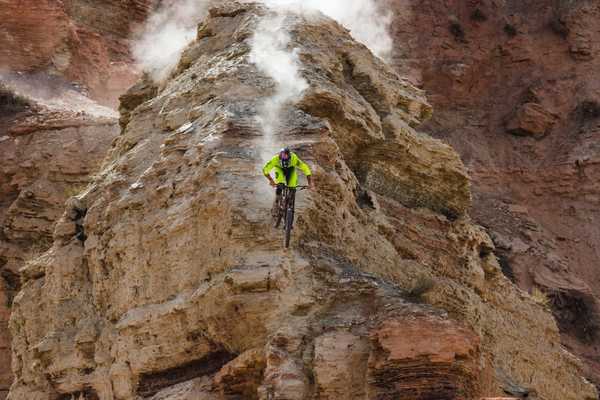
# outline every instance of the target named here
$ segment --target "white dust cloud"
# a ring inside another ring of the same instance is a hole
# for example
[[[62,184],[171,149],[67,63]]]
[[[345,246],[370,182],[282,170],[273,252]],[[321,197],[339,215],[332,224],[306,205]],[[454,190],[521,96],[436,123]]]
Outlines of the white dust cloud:
[[[384,58],[391,54],[392,41],[388,33],[391,18],[380,11],[375,2],[368,0],[262,0],[271,8],[271,12],[260,21],[251,42],[252,50],[249,60],[256,65],[259,71],[275,83],[274,94],[260,105],[257,120],[262,129],[261,158],[266,158],[266,154],[275,150],[274,138],[280,127],[284,108],[299,100],[304,90],[308,88],[308,84],[300,73],[301,65],[296,49],[290,48],[289,24],[294,22],[293,14],[300,14],[307,18],[312,18],[319,11],[336,20],[346,27],[355,38],[365,44],[377,55]]]
[[[197,24],[206,16],[211,0],[170,0],[161,6],[148,20],[144,28],[132,46],[132,53],[140,68],[145,71],[157,82],[165,79],[177,64],[184,49],[195,38]],[[307,16],[312,12],[319,11],[334,19],[347,28],[355,39],[369,47],[373,53],[386,60],[392,53],[392,41],[389,31],[392,18],[391,13],[378,4],[378,0],[258,0],[271,7],[280,10],[284,8],[297,10]]]
[[[378,5],[377,0],[258,0],[272,9],[257,25],[256,31],[251,39],[251,51],[249,59],[263,75],[271,79],[274,85],[272,95],[261,102],[258,107],[257,122],[262,129],[261,158],[265,158],[278,149],[274,142],[274,138],[280,128],[282,115],[286,107],[292,105],[300,99],[308,84],[300,73],[301,67],[297,51],[290,46],[289,24],[296,20],[290,15],[299,13],[306,18],[316,17],[318,11],[336,20],[350,31],[351,35],[371,49],[373,53],[382,58],[388,58],[392,51],[392,40],[389,34],[391,14]],[[178,62],[182,52],[195,37],[197,24],[204,18],[211,3],[217,4],[217,1],[205,0],[170,0],[160,8],[149,19],[141,36],[134,42],[133,53],[140,67],[151,75],[157,83],[166,79]]]
[[[158,82],[164,80],[178,63],[182,52],[190,42],[194,40],[198,23],[206,16],[210,0],[171,0],[158,9],[147,21],[138,39],[133,42],[132,49],[133,56],[141,69],[149,73],[154,80]]]
[[[374,0],[263,0],[266,5],[273,7],[288,7],[306,12],[319,11],[335,20],[348,29],[353,37],[358,41],[364,44],[376,55],[381,58],[386,59],[390,57],[392,52],[393,42],[389,32],[392,19],[391,12],[385,10]]]
[[[79,90],[75,86],[61,78],[45,73],[30,74],[14,73],[9,73],[0,71],[0,85],[12,91],[16,94],[24,97],[48,109],[58,111],[69,111],[82,112],[92,116],[102,118],[102,117],[113,118],[118,117],[118,113],[110,108],[100,105],[95,101],[88,97],[86,93]]]

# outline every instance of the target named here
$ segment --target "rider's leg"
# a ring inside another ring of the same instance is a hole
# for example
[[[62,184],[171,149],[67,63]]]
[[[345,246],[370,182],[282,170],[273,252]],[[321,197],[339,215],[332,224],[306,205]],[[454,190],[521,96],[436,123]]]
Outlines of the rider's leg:
[[[298,184],[298,179],[297,168],[289,168],[286,175],[287,181],[288,191],[288,195],[287,206],[293,210],[295,201],[296,188]],[[290,213],[286,216],[286,220],[289,226],[293,225],[293,211],[290,217]]]
[[[285,186],[284,184],[278,184],[277,188],[276,189],[276,195],[272,206],[271,213],[272,216],[275,217],[278,215],[279,211],[279,205],[283,190]]]
[[[275,181],[277,185],[275,199],[273,203],[271,213],[273,216],[277,216],[278,212],[278,207],[282,192],[286,184],[286,178],[285,173],[283,169],[279,167],[274,167],[275,175]]]
[[[289,189],[288,196],[289,196],[288,205],[293,207],[295,199],[295,191],[298,184],[298,179],[297,168],[292,167],[285,170],[286,177],[287,181],[287,185]]]

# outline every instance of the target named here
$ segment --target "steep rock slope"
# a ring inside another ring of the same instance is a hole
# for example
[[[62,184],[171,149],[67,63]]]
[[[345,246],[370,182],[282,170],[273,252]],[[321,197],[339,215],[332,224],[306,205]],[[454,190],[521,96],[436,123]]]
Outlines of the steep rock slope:
[[[8,330],[8,323],[11,302],[19,287],[19,271],[26,261],[37,257],[50,247],[55,223],[63,213],[66,199],[83,189],[99,166],[112,141],[119,132],[117,119],[113,112],[98,105],[75,92],[54,93],[54,102],[46,103],[41,99],[29,98],[17,93],[11,88],[0,85],[0,274],[2,278],[0,288],[0,359],[0,398],[4,398],[12,382],[10,363],[10,338]]]
[[[73,82],[88,90],[95,99],[107,104],[112,104],[125,88],[131,85],[137,78],[137,74],[132,65],[129,47],[129,38],[136,26],[144,22],[154,3],[152,0],[128,0],[124,1],[108,0],[97,1],[83,0],[8,0],[1,3],[0,15],[0,73],[15,72],[36,74],[47,73],[65,78],[68,82]]]
[[[86,0],[44,1],[20,1],[6,0],[0,6],[0,272],[3,279],[0,289],[1,306],[0,325],[0,398],[4,398],[12,381],[10,362],[10,337],[7,326],[12,299],[19,287],[18,273],[24,262],[44,252],[50,245],[55,222],[62,215],[65,201],[84,187],[96,170],[118,132],[116,116],[85,96],[90,96],[104,104],[115,105],[119,95],[137,79],[138,74],[132,63],[129,47],[130,34],[144,21],[154,1],[90,1]]]
[[[252,4],[226,3],[213,9],[170,80],[160,87],[142,81],[123,97],[121,122],[124,128],[103,170],[83,194],[72,200],[56,229],[52,248],[23,269],[24,287],[14,301],[11,329],[14,336],[13,366],[16,377],[9,399],[188,399],[473,398],[510,393],[553,399],[595,399],[595,389],[581,378],[579,362],[560,346],[558,330],[550,314],[502,276],[489,238],[465,214],[471,203],[467,172],[452,148],[413,130],[432,111],[421,93],[354,41],[338,24],[323,18],[308,20],[291,14],[286,18],[309,86],[298,105],[286,108],[284,130],[274,138],[264,138],[255,119],[260,102],[275,90],[248,60],[253,29],[267,10]],[[281,250],[281,232],[269,227],[270,190],[258,172],[264,151],[272,151],[287,142],[314,167],[318,190],[298,194],[298,217],[291,250]],[[82,223],[72,220],[85,214]]]
[[[469,1],[420,1],[390,0],[395,13],[394,32],[396,49],[395,66],[426,90],[435,110],[433,119],[423,126],[423,130],[452,144],[465,160],[473,179],[474,203],[473,215],[492,235],[505,272],[525,290],[539,289],[547,294],[563,335],[563,343],[586,360],[590,377],[600,385],[599,343],[600,309],[600,275],[597,266],[600,260],[599,208],[600,188],[598,181],[600,150],[598,143],[600,132],[600,83],[597,72],[600,67],[600,32],[598,28],[600,4],[596,1],[535,0],[529,1],[481,0]]]

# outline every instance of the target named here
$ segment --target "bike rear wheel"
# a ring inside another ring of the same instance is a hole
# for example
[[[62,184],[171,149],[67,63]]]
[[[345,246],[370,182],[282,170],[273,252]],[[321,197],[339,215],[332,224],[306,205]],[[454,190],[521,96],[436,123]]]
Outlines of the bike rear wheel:
[[[294,219],[295,203],[295,199],[296,189],[288,189],[288,194],[285,206],[284,229],[284,244],[285,248],[289,247],[291,232],[293,228]]]

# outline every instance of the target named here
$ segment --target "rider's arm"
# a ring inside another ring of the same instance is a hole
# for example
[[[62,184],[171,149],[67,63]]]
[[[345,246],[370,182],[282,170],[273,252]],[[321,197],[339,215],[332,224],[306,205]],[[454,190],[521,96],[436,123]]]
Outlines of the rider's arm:
[[[299,158],[297,158],[296,168],[297,166],[304,174],[304,175],[308,177],[312,175],[312,172],[309,166],[305,163]]]
[[[311,188],[313,187],[312,174],[310,167],[299,158],[297,158],[297,167],[304,173],[307,178],[309,187]]]
[[[270,173],[276,165],[277,167],[278,158],[274,157],[266,163],[262,170],[264,175],[269,181],[271,185],[275,185],[275,183],[270,174]]]

